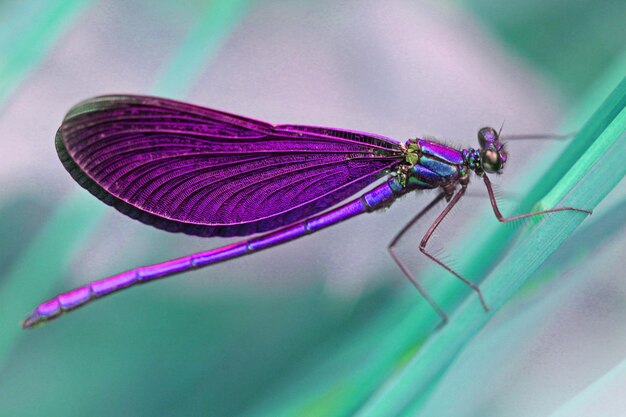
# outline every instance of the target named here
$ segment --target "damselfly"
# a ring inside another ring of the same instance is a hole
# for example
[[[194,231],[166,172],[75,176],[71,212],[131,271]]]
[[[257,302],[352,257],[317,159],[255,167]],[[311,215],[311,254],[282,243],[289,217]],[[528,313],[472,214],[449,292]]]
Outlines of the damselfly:
[[[501,172],[508,158],[498,131],[488,127],[478,130],[479,148],[456,149],[433,141],[416,138],[403,143],[379,135],[340,129],[299,125],[274,125],[236,115],[166,99],[142,96],[102,96],[82,102],[69,111],[56,135],[56,148],[62,163],[76,181],[104,202],[135,219],[164,230],[202,236],[244,236],[259,234],[241,242],[121,273],[59,295],[39,305],[22,324],[26,328],[47,322],[94,300],[132,286],[250,254],[308,235],[355,216],[388,207],[402,195],[415,190],[439,189],[437,196],[400,231],[388,246],[392,257],[413,284],[445,321],[446,315],[422,287],[395,251],[398,242],[423,215],[445,198],[447,205],[428,229],[418,246],[421,252],[474,290],[486,311],[488,307],[479,288],[427,250],[428,241],[443,220],[464,195],[472,172],[484,181],[494,213],[500,222],[505,222],[542,214],[568,210],[591,213],[584,209],[561,207],[504,218],[498,208],[488,174]],[[382,183],[358,197],[332,208],[379,179]]]

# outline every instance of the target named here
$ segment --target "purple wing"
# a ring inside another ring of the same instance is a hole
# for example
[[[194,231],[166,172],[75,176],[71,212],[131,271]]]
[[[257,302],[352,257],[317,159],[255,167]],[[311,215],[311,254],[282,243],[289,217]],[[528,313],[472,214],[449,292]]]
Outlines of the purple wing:
[[[56,144],[60,159],[71,174],[80,184],[106,203],[143,222],[165,230],[204,236],[224,236],[245,235],[277,228],[327,209],[375,181],[403,160],[400,144],[385,137],[358,132],[318,127],[286,125],[278,126],[214,110],[165,99],[141,96],[102,96],[82,102],[70,110],[57,134]]]

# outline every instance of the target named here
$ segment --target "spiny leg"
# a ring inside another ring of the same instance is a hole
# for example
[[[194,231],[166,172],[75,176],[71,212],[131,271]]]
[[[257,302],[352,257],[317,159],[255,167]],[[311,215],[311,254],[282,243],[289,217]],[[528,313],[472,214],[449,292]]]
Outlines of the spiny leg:
[[[426,250],[426,245],[434,232],[443,220],[462,197],[466,190],[466,185],[463,185],[461,189],[455,194],[446,207],[433,223],[427,231],[420,243],[419,250],[426,256],[441,266],[460,280],[465,284],[474,290],[477,294],[485,311],[488,312],[489,308],[486,303],[478,286],[477,286],[462,276]]]
[[[497,202],[495,198],[491,183],[488,177],[485,174],[483,177],[489,196],[492,207],[496,217],[501,222],[509,222],[521,219],[538,215],[562,211],[574,211],[583,212],[588,214],[592,214],[592,211],[588,210],[571,207],[559,207],[551,209],[533,212],[509,217],[504,217],[501,213],[497,205]]]
[[[436,303],[427,292],[419,283],[416,278],[405,263],[401,259],[396,252],[396,246],[409,229],[411,229],[420,218],[430,210],[445,197],[445,193],[442,192],[408,222],[396,235],[388,245],[388,250],[391,256],[396,263],[422,296],[442,319],[444,324],[449,320],[446,314]]]

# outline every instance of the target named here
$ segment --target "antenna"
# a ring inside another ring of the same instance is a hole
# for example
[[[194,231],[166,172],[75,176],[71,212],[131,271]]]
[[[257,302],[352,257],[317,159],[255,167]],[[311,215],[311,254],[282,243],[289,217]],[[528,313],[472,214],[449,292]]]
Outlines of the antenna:
[[[505,140],[564,140],[569,139],[575,136],[579,132],[573,132],[569,133],[560,135],[556,134],[524,134],[506,135],[502,138]]]

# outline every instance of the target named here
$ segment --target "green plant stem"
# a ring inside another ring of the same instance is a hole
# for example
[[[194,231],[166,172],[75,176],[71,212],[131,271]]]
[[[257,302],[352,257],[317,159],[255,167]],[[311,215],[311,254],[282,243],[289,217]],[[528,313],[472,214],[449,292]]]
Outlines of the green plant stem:
[[[543,217],[535,224],[528,227],[499,263],[481,284],[482,291],[492,310],[488,315],[483,311],[477,298],[473,296],[466,300],[451,318],[451,322],[439,332],[433,335],[404,368],[389,380],[360,411],[360,416],[389,416],[400,415],[413,401],[420,401],[420,396],[435,383],[468,341],[472,339],[494,313],[508,300],[533,272],[574,230],[587,216],[580,213],[561,213]],[[570,159],[582,149],[586,150],[540,203],[540,207],[569,206],[593,209],[626,174],[626,86],[625,78],[584,127],[565,154]],[[592,144],[585,147],[580,144]]]

